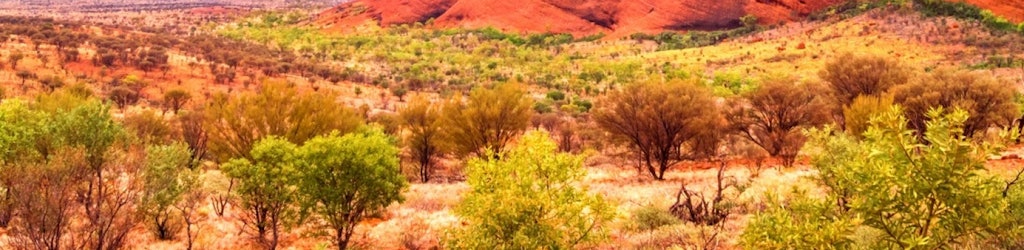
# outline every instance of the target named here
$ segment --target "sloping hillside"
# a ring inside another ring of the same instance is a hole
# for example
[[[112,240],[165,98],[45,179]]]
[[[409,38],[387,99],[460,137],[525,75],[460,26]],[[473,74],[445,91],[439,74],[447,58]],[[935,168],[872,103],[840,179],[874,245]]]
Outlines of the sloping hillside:
[[[602,33],[617,37],[621,37],[638,32],[654,33],[666,30],[707,30],[737,27],[741,25],[739,18],[748,15],[756,16],[761,24],[774,24],[797,20],[809,14],[847,0],[726,0],[714,1],[692,0],[533,0],[511,1],[483,0],[356,0],[324,11],[316,23],[330,30],[346,30],[367,22],[372,22],[385,26],[435,20],[434,24],[440,27],[462,27],[471,28],[494,27],[507,31],[569,33],[579,35]],[[1024,1],[986,0],[967,0],[967,2],[989,10],[1014,22],[1024,22]]]
[[[377,1],[356,1],[347,3],[323,12],[318,23],[330,29],[341,29],[368,21],[372,21],[384,26],[404,23],[421,22],[436,18],[435,24],[442,27],[462,27],[477,28],[491,26],[510,31],[570,33],[580,35],[601,32],[608,34],[626,35],[637,32],[655,32],[663,30],[701,30],[726,28],[740,26],[739,18],[749,14],[755,16],[764,24],[795,20],[812,12],[843,1],[839,0],[734,0],[712,1],[690,0],[681,1],[667,0],[646,0],[634,1],[612,0],[537,0],[511,1],[481,0],[381,0]]]

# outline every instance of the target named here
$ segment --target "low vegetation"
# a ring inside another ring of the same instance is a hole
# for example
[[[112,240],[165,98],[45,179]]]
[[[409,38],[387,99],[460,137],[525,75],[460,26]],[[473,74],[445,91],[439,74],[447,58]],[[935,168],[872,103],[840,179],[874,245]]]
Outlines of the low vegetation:
[[[1019,132],[1022,96],[1014,86],[1022,40],[1008,21],[960,2],[915,0],[907,1],[853,1],[812,17],[825,21],[762,27],[751,15],[736,21],[744,26],[726,31],[669,32],[623,38],[558,34],[513,34],[493,29],[443,29],[420,23],[367,28],[350,33],[330,33],[309,26],[306,13],[253,11],[229,22],[200,21],[145,30],[119,25],[37,18],[0,17],[0,146],[0,249],[110,249],[143,248],[206,249],[436,249],[637,248],[732,249],[827,249],[954,248],[1019,249],[1024,243],[1019,146],[1005,145]]]

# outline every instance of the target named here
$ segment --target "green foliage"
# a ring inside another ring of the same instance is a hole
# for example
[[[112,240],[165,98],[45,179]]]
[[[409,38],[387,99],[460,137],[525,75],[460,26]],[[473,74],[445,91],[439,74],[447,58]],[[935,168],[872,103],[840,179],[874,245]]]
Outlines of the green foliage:
[[[560,101],[565,99],[565,93],[561,92],[562,91],[552,90],[554,91],[550,91],[546,94],[546,98],[555,101]]]
[[[457,206],[456,212],[463,220],[465,226],[455,229],[446,247],[456,249],[567,249],[586,245],[606,237],[603,225],[612,219],[614,211],[601,197],[589,193],[584,189],[576,186],[584,174],[581,157],[557,152],[557,147],[545,132],[530,132],[522,138],[517,146],[502,154],[488,153],[485,157],[471,160],[467,169],[467,183],[472,189]]]
[[[304,212],[316,216],[328,228],[334,231],[335,242],[342,250],[347,246],[356,226],[366,216],[377,213],[393,203],[402,201],[401,192],[407,185],[399,166],[398,151],[392,139],[377,129],[340,136],[336,133],[311,139],[301,147],[296,155],[299,159],[298,168],[298,194]]]
[[[3,101],[0,105],[0,165],[6,165],[17,161],[21,159],[38,157],[36,149],[36,139],[45,133],[45,129],[49,126],[44,126],[48,116],[44,113],[31,109],[27,103],[18,99]]]
[[[632,213],[630,228],[640,231],[648,231],[656,229],[660,227],[678,224],[682,223],[682,221],[664,208],[650,205],[635,209]]]
[[[184,194],[190,191],[185,178],[190,172],[190,153],[186,145],[178,143],[176,144],[150,146],[146,148],[146,160],[142,174],[143,178],[143,187],[140,208],[148,226],[154,233],[158,239],[165,240],[173,239],[181,227],[180,220],[173,209],[182,198]]]
[[[928,16],[949,16],[962,19],[979,21],[987,27],[993,30],[1012,32],[1019,32],[1024,35],[1024,30],[1020,29],[1017,24],[1012,23],[1004,18],[997,16],[990,11],[981,8],[964,1],[923,0],[913,0],[915,4],[922,13]],[[1018,25],[1024,25],[1023,23]]]
[[[743,232],[740,236],[739,243],[744,249],[849,249],[852,243],[849,235],[854,232],[854,221],[839,217],[833,207],[824,201],[808,198],[805,192],[794,190],[787,201],[770,201],[767,210],[755,214]]]
[[[1006,204],[999,193],[1003,187],[994,177],[985,172],[985,160],[995,149],[992,145],[976,143],[960,135],[968,118],[967,111],[956,110],[947,113],[940,109],[929,111],[928,131],[923,135],[928,144],[921,143],[907,124],[900,108],[894,108],[875,119],[861,142],[845,134],[835,134],[830,129],[812,130],[812,164],[820,173],[814,178],[826,188],[826,199],[815,199],[809,202],[815,209],[786,208],[757,215],[744,235],[744,242],[749,248],[781,247],[796,243],[792,239],[837,239],[836,234],[851,239],[860,233],[859,246],[872,248],[954,248],[973,241],[983,240],[998,227]],[[844,248],[845,242],[830,240],[817,243],[809,248]],[[835,230],[821,230],[818,224],[829,222],[847,222],[853,225],[842,225]]]
[[[242,211],[241,219],[247,232],[254,233],[258,242],[269,249],[273,249],[277,246],[282,230],[295,224],[298,220],[297,195],[294,184],[298,174],[295,164],[296,145],[281,138],[271,136],[257,142],[253,147],[250,154],[252,160],[245,158],[236,158],[222,165],[221,169],[226,176],[239,180],[235,187],[235,192],[239,200],[238,206]]]
[[[81,147],[84,151],[89,166],[94,170],[100,170],[107,161],[110,150],[116,142],[121,141],[127,138],[125,131],[122,126],[113,120],[108,106],[96,100],[87,100],[80,106],[67,110],[60,109],[53,115],[52,119],[48,124],[48,136],[52,136],[52,142],[58,145],[73,147]]]
[[[461,156],[473,155],[482,156],[486,150],[502,152],[507,144],[524,131],[529,126],[529,119],[532,114],[533,102],[526,94],[525,90],[519,84],[507,83],[498,85],[491,89],[479,87],[470,92],[468,98],[464,101],[459,98],[452,99],[443,106],[443,134],[449,151]]]
[[[725,30],[705,31],[693,30],[683,33],[671,31],[665,31],[656,35],[652,35],[641,33],[636,33],[630,36],[631,39],[638,40],[650,40],[659,44],[657,51],[674,50],[701,47],[714,45],[731,38],[739,37],[751,34],[760,30],[756,25],[743,25],[745,26]],[[756,17],[753,20],[740,18],[741,22],[745,24],[750,21],[756,22]]]
[[[709,87],[711,88],[713,93],[717,96],[732,96],[742,94],[752,90],[758,85],[753,82],[753,80],[745,75],[734,72],[723,73],[715,74]]]

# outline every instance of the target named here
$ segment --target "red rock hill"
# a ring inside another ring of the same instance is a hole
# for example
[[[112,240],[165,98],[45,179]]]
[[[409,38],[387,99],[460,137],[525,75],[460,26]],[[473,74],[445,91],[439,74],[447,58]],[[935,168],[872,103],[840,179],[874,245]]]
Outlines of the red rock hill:
[[[384,26],[407,23],[424,22],[430,19],[435,19],[434,25],[441,27],[460,27],[471,28],[494,27],[508,31],[570,33],[578,36],[599,33],[604,33],[615,37],[640,32],[654,33],[666,30],[706,30],[736,27],[740,25],[739,18],[749,14],[757,17],[760,23],[767,24],[797,20],[808,14],[846,0],[617,0],[392,0],[355,0],[322,12],[316,23],[330,30],[344,30],[370,20]],[[1024,0],[967,0],[1014,21],[1024,21]]]

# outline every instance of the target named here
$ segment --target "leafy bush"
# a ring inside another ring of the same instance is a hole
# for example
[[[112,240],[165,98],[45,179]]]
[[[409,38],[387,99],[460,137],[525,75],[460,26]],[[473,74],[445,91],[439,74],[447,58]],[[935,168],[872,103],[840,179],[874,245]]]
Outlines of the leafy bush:
[[[221,94],[214,96],[205,109],[205,126],[209,132],[209,150],[219,160],[224,161],[237,157],[249,158],[249,153],[256,141],[268,136],[278,136],[292,143],[301,143],[316,136],[324,135],[336,130],[342,133],[352,132],[362,125],[363,119],[350,108],[336,103],[336,96],[329,92],[302,93],[291,84],[282,82],[265,82],[258,91],[231,95]]]
[[[468,97],[464,100],[458,97],[454,98],[444,105],[443,110],[442,122],[445,128],[442,132],[448,150],[460,156],[474,155],[478,156],[483,155],[488,149],[499,153],[516,137],[522,133],[529,125],[529,119],[533,112],[533,102],[521,86],[511,83],[505,83],[490,89],[479,87],[471,91]]]
[[[235,189],[238,199],[237,207],[241,210],[240,218],[243,223],[243,231],[253,235],[258,243],[267,249],[275,249],[285,231],[298,222],[297,195],[294,186],[296,177],[298,173],[294,162],[296,146],[286,140],[275,137],[269,137],[259,141],[254,145],[250,154],[252,160],[245,158],[236,158],[220,166],[225,175],[239,181]]]
[[[632,212],[631,228],[641,231],[647,231],[656,229],[663,226],[678,224],[683,222],[664,208],[648,205],[638,208]]]
[[[878,95],[883,93],[895,86],[907,83],[910,78],[910,71],[895,59],[872,55],[855,55],[847,52],[826,63],[819,75],[827,83],[838,102],[838,107],[844,107],[851,104],[856,97],[864,95]]]
[[[859,138],[863,138],[863,133],[866,132],[870,124],[871,119],[882,114],[890,109],[894,103],[892,95],[884,95],[882,96],[859,96],[849,105],[843,108],[843,114],[845,118],[845,128],[846,132]]]
[[[794,162],[798,152],[806,139],[800,130],[819,125],[827,121],[826,104],[819,96],[816,86],[808,84],[795,85],[794,80],[783,78],[769,80],[756,90],[744,94],[745,99],[729,115],[730,126],[743,137],[761,147],[772,157],[781,157],[785,166],[791,166]]]
[[[853,231],[853,221],[839,217],[834,208],[824,201],[809,198],[802,191],[794,190],[782,201],[770,201],[766,211],[755,214],[741,235],[739,243],[744,249],[844,249],[853,244],[848,237]]]
[[[663,180],[665,172],[678,162],[688,158],[695,158],[694,154],[699,152],[684,147],[714,133],[716,126],[722,119],[717,107],[710,94],[703,88],[692,82],[675,82],[665,83],[646,82],[629,85],[608,95],[601,101],[599,108],[594,115],[595,122],[605,131],[611,134],[613,139],[622,142],[631,148],[639,159],[638,166],[649,173],[656,179]]]
[[[179,174],[187,173],[190,159],[187,147],[182,144],[173,144],[165,146],[149,146],[146,150],[147,157],[143,173],[144,183],[140,206],[147,223],[158,239],[165,240],[173,239],[182,226],[180,219],[173,209],[182,198],[185,193],[189,192],[182,183],[182,179]]]
[[[988,144],[980,144],[960,135],[968,119],[967,112],[959,110],[944,112],[941,108],[928,111],[928,129],[924,136],[929,144],[920,143],[899,108],[894,108],[875,119],[861,142],[845,134],[835,134],[829,129],[811,131],[813,156],[812,163],[819,173],[814,177],[825,189],[825,199],[817,199],[798,194],[796,199],[810,199],[788,207],[782,206],[757,215],[743,235],[743,244],[749,248],[784,248],[794,244],[814,243],[806,248],[843,248],[851,243],[848,239],[857,239],[860,247],[875,248],[955,248],[974,241],[983,241],[1000,225],[1007,202],[999,195],[1004,186],[985,170],[986,158],[996,149]],[[800,242],[794,239],[825,239],[820,241]]]
[[[603,225],[612,219],[614,211],[600,196],[594,195],[577,186],[584,174],[581,157],[557,152],[557,146],[545,132],[530,132],[522,138],[515,147],[502,154],[489,153],[483,157],[471,160],[467,169],[467,182],[472,189],[454,211],[463,219],[463,227],[456,228],[447,243],[447,248],[462,249],[568,249],[593,243],[607,236]]]
[[[928,120],[927,113],[931,108],[941,107],[945,110],[961,109],[967,112],[970,116],[963,125],[962,131],[966,136],[970,136],[994,126],[1006,126],[1012,122],[1014,118],[1018,117],[1019,111],[1013,100],[1013,90],[1006,84],[990,76],[979,73],[966,71],[955,71],[947,69],[940,69],[916,79],[912,83],[892,89],[896,102],[905,108],[905,114],[912,128],[923,134],[927,130],[926,126]]]
[[[398,149],[394,144],[393,139],[378,130],[369,130],[340,136],[336,133],[314,138],[308,141],[296,152],[298,177],[297,193],[304,215],[317,216],[313,224],[331,231],[331,238],[339,249],[345,249],[349,243],[357,225],[368,215],[378,213],[393,203],[403,201],[401,193],[407,184],[399,169]]]

